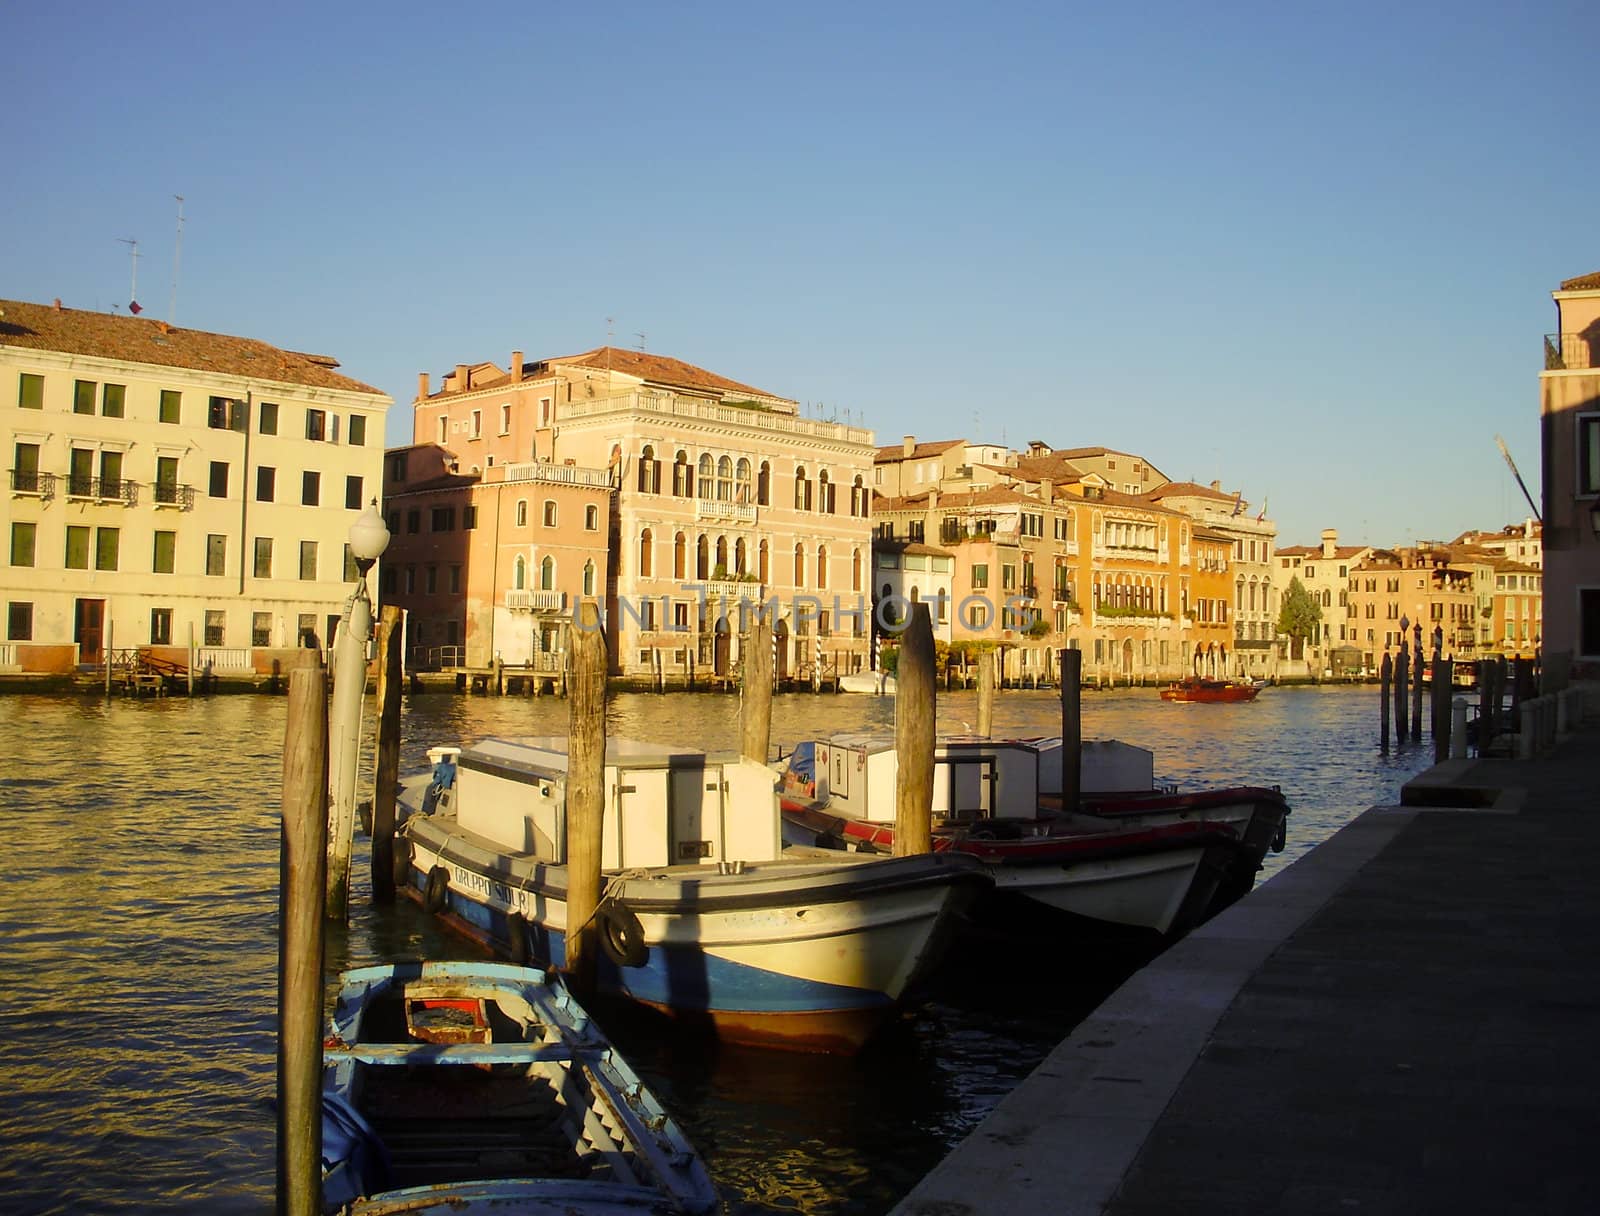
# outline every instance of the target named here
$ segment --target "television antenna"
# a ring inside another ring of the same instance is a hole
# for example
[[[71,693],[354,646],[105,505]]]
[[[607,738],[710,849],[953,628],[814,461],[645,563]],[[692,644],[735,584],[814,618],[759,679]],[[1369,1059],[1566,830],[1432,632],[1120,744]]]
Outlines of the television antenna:
[[[131,278],[129,311],[136,315],[142,310],[137,301],[137,262],[140,256],[138,249],[138,240],[133,238],[117,238],[118,242],[130,245]]]
[[[174,195],[177,205],[176,238],[175,242],[173,276],[169,306],[168,324],[175,324],[175,312],[181,257],[181,248],[184,222],[183,209],[184,198],[180,195]]]

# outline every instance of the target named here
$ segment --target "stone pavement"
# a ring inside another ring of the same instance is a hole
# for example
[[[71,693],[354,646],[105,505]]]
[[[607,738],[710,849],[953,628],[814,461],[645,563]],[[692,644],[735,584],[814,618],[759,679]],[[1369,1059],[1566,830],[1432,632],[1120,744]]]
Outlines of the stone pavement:
[[[1431,805],[1374,808],[1130,978],[895,1209],[895,1216],[966,1216],[970,1214],[1324,1214],[1600,1213],[1600,726],[1591,720],[1539,759],[1454,761],[1419,777],[1407,800]]]

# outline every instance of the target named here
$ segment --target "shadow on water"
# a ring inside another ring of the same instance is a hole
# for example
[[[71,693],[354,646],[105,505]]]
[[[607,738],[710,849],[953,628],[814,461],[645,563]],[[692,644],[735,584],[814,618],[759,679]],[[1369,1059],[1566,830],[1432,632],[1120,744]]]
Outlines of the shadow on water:
[[[135,703],[94,698],[0,697],[0,728],[27,748],[0,778],[8,800],[8,872],[0,888],[0,960],[8,995],[0,1009],[7,1101],[0,1109],[0,1206],[12,1211],[267,1212],[273,1200],[277,897],[283,698],[239,697]],[[701,1147],[733,1213],[881,1214],[987,1114],[1136,963],[1125,955],[1108,967],[1062,945],[1000,952],[993,943],[962,947],[926,997],[852,1058],[734,1049],[656,1019],[598,1015]],[[1248,706],[1168,706],[1147,689],[1085,697],[1085,733],[1155,747],[1158,776],[1188,785],[1281,784],[1293,807],[1283,865],[1371,803],[1393,800],[1399,783],[1431,761],[1428,743],[1378,753],[1376,693],[1361,689],[1270,690]],[[328,970],[389,959],[473,957],[477,951],[408,901],[372,908],[364,840],[355,851],[350,925],[329,935]],[[565,734],[567,705],[558,699],[441,696],[410,697],[405,708],[402,770],[421,768],[428,745],[495,735]],[[737,697],[618,695],[610,708],[612,732],[688,746],[731,748],[737,739]],[[786,749],[819,730],[892,730],[894,698],[792,695],[774,698],[773,741]],[[1053,692],[1005,692],[995,701],[995,732],[1053,733],[1059,709]],[[940,729],[959,731],[976,719],[974,694],[940,694]]]

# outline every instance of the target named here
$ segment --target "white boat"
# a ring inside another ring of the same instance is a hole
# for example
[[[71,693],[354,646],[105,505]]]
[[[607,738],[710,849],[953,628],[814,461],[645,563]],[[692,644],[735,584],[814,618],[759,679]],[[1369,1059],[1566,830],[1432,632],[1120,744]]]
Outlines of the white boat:
[[[720,1199],[705,1167],[679,1128],[559,980],[535,969],[480,962],[412,962],[360,968],[343,974],[324,1052],[323,1123],[324,1207],[345,1216],[386,1216],[391,1213],[513,1213],[522,1216],[562,1216],[577,1211],[602,1216],[655,1213],[697,1216],[717,1211]]]
[[[1083,744],[1080,809],[1062,812],[1060,738],[993,739],[949,735],[936,743],[933,808],[937,847],[978,857],[994,882],[993,896],[983,901],[989,917],[1017,915],[1002,902],[1008,896],[1101,924],[1144,928],[1169,937],[1187,931],[1247,891],[1268,847],[1281,847],[1287,805],[1279,791],[1245,787],[1183,793],[1154,786],[1151,752],[1112,740]],[[844,733],[802,745],[787,762],[782,799],[789,840],[881,853],[892,849],[896,758],[891,736]]]
[[[606,748],[602,862],[606,880],[598,915],[601,989],[711,1027],[726,1040],[806,1050],[855,1050],[896,1008],[939,958],[950,924],[987,881],[973,859],[939,854],[898,858],[844,855],[832,850],[785,850],[772,770],[752,761],[610,738]],[[397,884],[453,926],[510,959],[558,967],[565,962],[567,739],[494,739],[438,753],[456,771],[448,788],[430,798],[427,775],[405,783],[400,798],[406,817],[397,849]]]
[[[894,676],[884,672],[867,671],[847,674],[839,677],[838,684],[840,692],[886,695],[894,695],[896,690],[896,681]]]

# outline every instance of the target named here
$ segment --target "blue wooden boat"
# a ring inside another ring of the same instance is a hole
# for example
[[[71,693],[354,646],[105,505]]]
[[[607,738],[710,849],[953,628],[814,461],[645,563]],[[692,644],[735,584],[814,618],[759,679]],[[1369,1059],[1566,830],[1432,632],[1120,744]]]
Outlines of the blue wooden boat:
[[[952,854],[878,857],[784,847],[774,773],[758,762],[613,738],[607,740],[602,857],[606,885],[598,912],[599,988],[713,1031],[726,1041],[799,1050],[850,1051],[859,1048],[939,962],[961,914],[988,881],[976,859]],[[441,773],[404,782],[399,801],[406,818],[396,849],[397,886],[449,925],[511,961],[564,966],[567,913],[566,826],[566,739],[488,739],[467,747],[435,749]]]
[[[344,973],[324,1051],[323,1188],[325,1211],[346,1216],[487,1212],[548,1216],[580,1211],[595,1216],[710,1213],[720,1202],[705,1167],[680,1130],[559,979],[532,968],[484,962],[410,962],[357,969]]]

